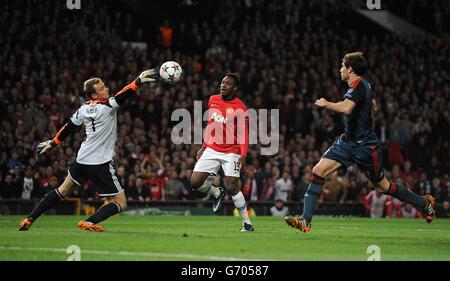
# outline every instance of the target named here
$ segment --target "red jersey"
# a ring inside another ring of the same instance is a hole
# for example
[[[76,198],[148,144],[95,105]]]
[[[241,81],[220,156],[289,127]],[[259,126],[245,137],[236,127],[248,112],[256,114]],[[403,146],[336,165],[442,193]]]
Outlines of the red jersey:
[[[208,116],[209,118],[207,127],[205,131],[205,137],[203,147],[209,147],[218,152],[239,154],[242,156],[246,156],[249,142],[248,137],[248,123],[247,108],[241,100],[236,97],[229,101],[223,100],[221,94],[210,96],[208,104]]]
[[[164,179],[158,178],[154,178],[150,179],[146,179],[145,181],[150,191],[151,199],[153,201],[157,201],[162,200],[162,190],[164,187],[164,183],[165,185]]]

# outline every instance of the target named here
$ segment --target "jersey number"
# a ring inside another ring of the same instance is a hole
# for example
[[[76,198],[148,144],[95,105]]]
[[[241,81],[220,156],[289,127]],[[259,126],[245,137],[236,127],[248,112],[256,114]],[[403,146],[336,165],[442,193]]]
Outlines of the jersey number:
[[[234,161],[234,170],[237,172],[241,171],[240,170],[240,162],[238,161]]]
[[[90,119],[92,123],[92,129],[94,133],[95,131],[95,125],[94,121],[96,121],[92,118],[90,118]]]

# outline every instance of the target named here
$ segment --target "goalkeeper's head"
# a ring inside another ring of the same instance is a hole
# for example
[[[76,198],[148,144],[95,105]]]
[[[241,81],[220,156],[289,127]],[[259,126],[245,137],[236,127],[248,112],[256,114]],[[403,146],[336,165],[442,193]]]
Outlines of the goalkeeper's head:
[[[91,78],[85,81],[83,85],[83,91],[86,97],[86,98],[94,100],[101,99],[105,99],[109,98],[109,90],[101,79],[94,77],[96,78]]]

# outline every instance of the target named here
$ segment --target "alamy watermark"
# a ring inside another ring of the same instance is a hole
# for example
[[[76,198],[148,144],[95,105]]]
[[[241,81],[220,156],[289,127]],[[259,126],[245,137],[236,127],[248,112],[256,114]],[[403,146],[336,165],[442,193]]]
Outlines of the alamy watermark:
[[[67,8],[71,10],[77,9],[78,10],[82,9],[81,8],[81,0],[67,0],[66,3]]]
[[[371,255],[367,258],[367,261],[381,261],[381,248],[377,245],[369,245],[366,252],[368,252],[366,253]]]
[[[189,110],[182,108],[174,110],[171,115],[171,121],[179,121],[179,123],[172,128],[171,139],[174,144],[202,144],[203,140],[207,143],[224,144],[257,144],[261,145],[260,152],[261,155],[273,155],[278,153],[279,147],[279,109],[261,109],[257,110],[251,108],[244,112],[244,110],[228,108],[225,116],[218,110],[213,109],[203,112],[202,107],[202,101],[194,101],[193,117]],[[203,121],[212,121],[203,131]],[[226,129],[224,133],[224,126]]]
[[[67,247],[66,252],[69,256],[67,259],[67,261],[81,261],[81,250],[79,246],[77,245],[71,245]]]
[[[366,5],[369,10],[381,10],[381,0],[367,0]]]

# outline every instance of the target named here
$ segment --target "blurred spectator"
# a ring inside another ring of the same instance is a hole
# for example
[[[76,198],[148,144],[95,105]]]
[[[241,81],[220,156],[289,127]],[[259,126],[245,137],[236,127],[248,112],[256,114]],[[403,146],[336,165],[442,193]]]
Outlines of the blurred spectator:
[[[150,191],[151,199],[153,201],[159,201],[157,200],[165,201],[165,182],[163,178],[157,176],[156,173],[151,172],[150,174],[150,178],[145,179],[145,181],[149,187]]]
[[[323,186],[323,195],[322,200],[325,201],[338,202],[343,203],[347,195],[347,191],[343,183],[338,180],[337,172],[334,172],[328,177]]]
[[[263,186],[256,177],[254,168],[250,166],[246,168],[246,173],[243,175],[242,180],[242,187],[241,189],[244,196],[246,197],[247,201],[257,201],[261,196]]]
[[[0,197],[4,199],[10,199],[19,198],[21,194],[19,194],[21,190],[20,190],[18,185],[17,183],[13,181],[13,175],[10,173],[8,173],[0,184]]]
[[[292,200],[297,201],[302,201],[304,200],[304,196],[308,188],[309,183],[311,175],[309,172],[306,172],[296,184],[295,187],[295,192],[293,196]]]
[[[128,178],[125,191],[126,196],[129,200],[133,200],[132,196],[135,192],[136,186],[136,176],[133,174],[131,174]]]
[[[418,194],[423,196],[429,194],[433,195],[432,185],[430,181],[428,180],[427,175],[425,172],[421,172],[420,174],[420,178],[416,183],[413,191]]]
[[[170,48],[172,45],[173,29],[171,28],[168,20],[165,20],[162,26],[160,26],[159,31],[159,36],[158,40],[160,45],[165,48]]]
[[[359,196],[361,192],[362,186],[358,185],[356,179],[354,178],[350,178],[350,180],[349,187],[347,191],[347,195],[345,199],[345,201],[352,203],[353,202],[361,202],[360,199],[361,199]]]
[[[398,218],[423,218],[423,215],[416,209],[410,204],[403,204],[403,206],[398,210],[397,215]]]
[[[375,190],[373,190],[366,196],[364,204],[366,208],[369,212],[371,218],[380,218],[384,216],[385,207],[388,199],[388,196],[382,193]]]
[[[124,166],[119,166],[117,170],[117,177],[119,182],[121,186],[124,190],[127,190],[128,181],[128,177]]]
[[[447,199],[446,201],[444,201],[442,206],[442,210],[441,214],[439,214],[440,217],[445,218],[450,218],[450,203]]]
[[[167,180],[165,184],[165,194],[166,200],[184,200],[188,196],[188,192],[183,184],[179,179],[178,181],[178,174],[176,171],[172,171],[170,177],[171,178]]]
[[[427,168],[427,174],[430,178],[439,177],[441,174],[442,176],[441,166],[437,157],[435,156],[434,155],[431,159],[430,164]]]
[[[274,188],[276,181],[276,180],[275,176],[273,176],[265,179],[263,183],[263,190],[261,196],[259,200],[260,201],[264,202],[265,201],[272,201],[274,196]]]
[[[399,217],[400,210],[401,210],[403,206],[403,202],[391,196],[388,196],[388,199],[385,205],[386,209],[386,217],[391,218],[395,218]]]
[[[188,199],[195,199],[195,194],[190,184],[190,180],[192,175],[192,169],[186,169],[181,171],[179,177],[181,181],[183,184],[184,188],[188,193],[189,194],[185,197]],[[204,196],[205,196],[205,194],[200,192],[196,192]]]
[[[431,188],[436,201],[437,202],[442,203],[446,195],[443,187],[442,187],[440,178],[436,177],[435,176],[432,180],[432,186]]]
[[[288,172],[283,172],[283,176],[275,182],[274,189],[275,193],[274,198],[275,201],[279,199],[285,202],[290,199],[292,188],[292,182],[291,180]]]
[[[80,187],[80,199],[87,200],[91,200],[98,199],[98,197],[97,193],[94,188],[91,182],[89,180]]]
[[[142,177],[137,177],[136,180],[136,184],[132,186],[129,190],[128,198],[132,200],[135,200],[141,202],[149,202],[150,200],[150,193],[148,188]]]
[[[27,200],[40,197],[43,195],[39,187],[38,181],[33,177],[33,172],[31,168],[27,168],[26,172],[25,173],[18,181],[18,187],[21,200],[22,199]]]
[[[274,216],[282,217],[287,216],[287,215],[289,212],[288,208],[285,206],[285,202],[283,200],[279,199],[275,201],[275,205],[270,208],[271,215]]]

